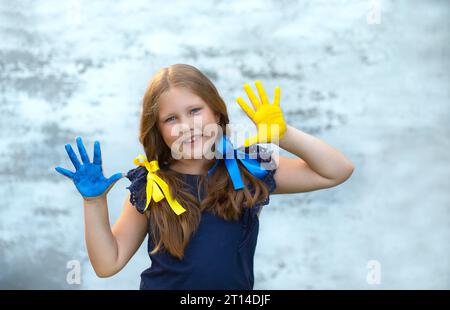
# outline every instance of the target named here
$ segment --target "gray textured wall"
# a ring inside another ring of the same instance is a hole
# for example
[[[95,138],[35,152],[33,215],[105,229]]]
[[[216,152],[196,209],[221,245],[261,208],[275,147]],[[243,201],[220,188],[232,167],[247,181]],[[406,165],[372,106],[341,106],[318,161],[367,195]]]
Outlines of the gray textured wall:
[[[133,168],[132,160],[141,150],[137,138],[140,99],[151,76],[159,68],[175,63],[189,63],[199,68],[211,78],[227,103],[232,123],[248,122],[233,99],[243,94],[242,83],[261,79],[268,90],[279,84],[282,90],[281,105],[290,124],[335,146],[350,158],[357,167],[350,180],[336,188],[301,194],[274,196],[261,215],[261,228],[255,259],[255,289],[327,289],[348,288],[365,289],[450,288],[450,202],[448,190],[450,177],[450,85],[449,81],[450,3],[446,1],[380,1],[380,24],[370,23],[377,9],[368,1],[120,1],[114,4],[104,1],[29,1],[0,1],[0,4],[0,288],[52,288],[75,289],[110,288],[138,289],[140,272],[149,266],[145,243],[119,275],[106,279],[97,278],[89,262],[84,243],[82,200],[72,184],[54,171],[56,165],[72,168],[64,149],[64,143],[74,143],[75,136],[82,135],[91,153],[94,139],[101,140],[105,175]],[[110,218],[113,223],[121,210],[128,180],[122,178],[108,195]],[[66,282],[67,261],[78,260],[81,265],[81,285],[71,285]],[[367,283],[368,263],[377,260],[381,268],[381,284]]]

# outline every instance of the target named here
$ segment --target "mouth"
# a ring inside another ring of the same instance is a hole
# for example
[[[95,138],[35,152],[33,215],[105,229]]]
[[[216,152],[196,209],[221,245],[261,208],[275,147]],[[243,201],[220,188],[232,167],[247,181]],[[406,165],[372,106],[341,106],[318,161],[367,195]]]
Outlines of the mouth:
[[[195,143],[195,142],[200,140],[202,137],[202,135],[195,135],[191,136],[191,137],[187,139],[182,142],[184,144],[190,144]]]

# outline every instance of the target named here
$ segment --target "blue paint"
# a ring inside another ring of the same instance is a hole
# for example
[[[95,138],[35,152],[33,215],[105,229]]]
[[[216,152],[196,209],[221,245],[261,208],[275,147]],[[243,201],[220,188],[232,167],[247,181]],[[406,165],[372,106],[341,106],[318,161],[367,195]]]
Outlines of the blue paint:
[[[77,137],[76,140],[82,162],[81,164],[70,144],[66,144],[65,148],[74,166],[76,171],[74,172],[61,167],[56,167],[55,170],[61,174],[71,179],[74,183],[77,189],[83,197],[95,197],[103,195],[114,183],[124,176],[123,173],[117,173],[106,179],[103,174],[100,145],[99,141],[95,141],[94,146],[94,153],[93,162],[91,163],[82,141],[81,137]]]

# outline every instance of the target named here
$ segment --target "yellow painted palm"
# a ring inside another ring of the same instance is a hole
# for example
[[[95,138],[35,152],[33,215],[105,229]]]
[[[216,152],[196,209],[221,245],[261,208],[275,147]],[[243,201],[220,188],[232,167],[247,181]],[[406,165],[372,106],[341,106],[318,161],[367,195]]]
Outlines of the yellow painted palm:
[[[280,88],[278,85],[275,89],[274,99],[273,103],[270,103],[261,82],[258,79],[255,83],[260,99],[255,95],[248,83],[243,86],[254,108],[253,110],[242,97],[237,97],[237,102],[247,115],[257,127],[257,135],[246,139],[243,146],[249,146],[256,143],[276,143],[279,141],[286,131],[286,125],[282,111],[280,107]]]

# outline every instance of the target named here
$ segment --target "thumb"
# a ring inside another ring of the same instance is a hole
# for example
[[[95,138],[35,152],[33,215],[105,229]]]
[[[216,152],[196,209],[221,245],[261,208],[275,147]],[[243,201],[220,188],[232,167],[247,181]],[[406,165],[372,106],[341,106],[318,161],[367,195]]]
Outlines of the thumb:
[[[111,189],[115,184],[115,183],[123,177],[126,175],[122,173],[116,173],[108,179],[107,180],[108,187],[107,188],[103,194],[104,195],[106,195]]]
[[[108,179],[108,183],[110,184],[113,184],[119,180],[123,177],[126,176],[122,173],[117,173],[113,175]]]

